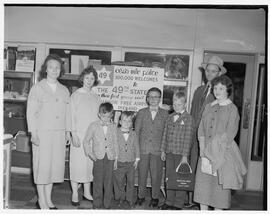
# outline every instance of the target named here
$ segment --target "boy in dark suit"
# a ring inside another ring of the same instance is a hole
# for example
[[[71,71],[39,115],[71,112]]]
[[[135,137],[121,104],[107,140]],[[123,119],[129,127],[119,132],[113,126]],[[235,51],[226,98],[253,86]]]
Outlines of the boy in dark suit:
[[[165,122],[168,116],[168,112],[165,110],[160,108],[159,105],[161,98],[161,90],[155,87],[148,89],[146,97],[148,107],[141,109],[137,114],[135,124],[135,130],[139,138],[140,150],[140,161],[138,169],[139,181],[139,186],[138,197],[135,203],[140,206],[145,202],[146,188],[148,173],[150,169],[152,191],[151,200],[149,206],[157,207],[159,202],[159,197],[162,175],[163,162],[160,157],[161,153],[160,149]]]

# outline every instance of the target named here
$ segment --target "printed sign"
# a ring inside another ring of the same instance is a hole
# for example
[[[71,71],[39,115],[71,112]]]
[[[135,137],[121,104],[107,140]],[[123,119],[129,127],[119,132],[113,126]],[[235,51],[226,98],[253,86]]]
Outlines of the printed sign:
[[[141,67],[125,66],[110,66],[101,65],[97,66],[94,66],[97,71],[100,84],[95,88],[96,92],[100,96],[102,101],[111,102],[113,105],[115,110],[137,111],[142,108],[146,107],[146,96],[147,90],[152,87],[156,87],[163,91],[164,69],[160,68]]]

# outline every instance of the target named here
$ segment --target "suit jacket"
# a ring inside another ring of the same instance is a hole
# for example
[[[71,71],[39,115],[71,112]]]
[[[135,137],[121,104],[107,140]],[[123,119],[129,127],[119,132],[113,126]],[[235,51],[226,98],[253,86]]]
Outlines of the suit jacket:
[[[115,124],[109,124],[108,127],[106,135],[104,133],[102,125],[100,120],[99,120],[90,124],[86,132],[83,142],[84,146],[90,146],[90,148],[93,153],[97,159],[103,159],[106,153],[107,153],[108,159],[110,160],[114,160],[118,158],[118,154],[117,135],[117,128]]]
[[[190,150],[192,143],[194,131],[194,127],[193,120],[192,116],[187,113],[187,111],[184,111],[174,123],[174,117],[177,113],[172,113],[167,119],[164,131],[162,143],[161,147],[161,151],[163,152],[176,154],[180,154],[184,156],[189,156],[190,154]]]
[[[135,132],[131,130],[127,139],[126,141],[121,130],[118,128],[117,132],[117,136],[119,151],[118,161],[123,162],[130,162],[135,161],[136,158],[140,158],[140,155],[138,138]]]
[[[202,104],[201,106],[201,97],[202,97],[204,92],[206,88],[206,85],[205,85],[198,87],[195,91],[193,96],[191,110],[191,114],[195,122],[196,131],[199,126],[200,121],[202,116],[202,114],[205,108],[206,104],[213,102],[215,99],[215,98],[212,92],[210,92]]]
[[[64,130],[71,131],[70,103],[70,98],[68,89],[64,86],[58,82],[57,83],[56,91],[54,93],[47,83],[45,78],[32,87],[29,94],[27,104],[27,118],[28,128],[29,132],[33,132],[39,130]]]
[[[161,147],[162,137],[166,121],[169,115],[167,111],[163,109],[159,108],[154,120],[152,120],[151,112],[150,111],[149,107],[140,110],[137,114],[135,122],[135,130],[139,138],[140,149],[140,153],[143,154],[152,154],[159,155],[161,152]]]

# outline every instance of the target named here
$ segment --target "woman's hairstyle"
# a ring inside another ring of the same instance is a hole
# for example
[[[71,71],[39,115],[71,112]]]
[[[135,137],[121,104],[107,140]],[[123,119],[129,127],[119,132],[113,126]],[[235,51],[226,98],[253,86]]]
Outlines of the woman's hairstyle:
[[[101,104],[100,103],[99,109],[99,113],[104,114],[113,112],[114,108],[113,110],[113,105],[109,102],[105,102]]]
[[[90,66],[86,67],[81,73],[79,76],[78,80],[81,85],[83,85],[83,81],[86,74],[87,75],[91,73],[92,73],[95,79],[93,86],[97,86],[99,82],[98,79],[98,75],[95,69],[91,64]]]
[[[62,60],[58,55],[54,54],[49,54],[44,61],[44,62],[41,67],[41,69],[39,73],[39,77],[38,79],[39,81],[47,77],[47,71],[46,73],[47,67],[47,65],[48,61],[53,60],[55,60],[59,62],[61,67],[60,68],[60,74],[58,78],[59,78],[65,73],[63,61]]]
[[[186,94],[184,92],[180,91],[176,91],[173,95],[173,97],[176,97],[177,99],[184,98],[186,103]]]
[[[233,85],[232,81],[229,77],[225,75],[220,75],[222,76],[219,76],[213,79],[212,82],[211,81],[213,87],[212,88],[216,85],[220,83],[221,84],[225,86],[226,86],[227,94],[228,92],[228,98],[233,92]]]

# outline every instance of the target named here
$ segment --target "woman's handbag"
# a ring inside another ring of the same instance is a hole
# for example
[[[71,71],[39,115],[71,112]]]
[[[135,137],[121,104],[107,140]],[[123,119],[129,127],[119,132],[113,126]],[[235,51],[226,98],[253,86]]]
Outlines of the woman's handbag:
[[[194,183],[195,177],[189,164],[187,163],[180,163],[177,167],[175,171],[174,170],[170,170],[167,174],[166,179],[166,187],[167,189],[176,190],[189,191],[193,191],[194,187]]]

